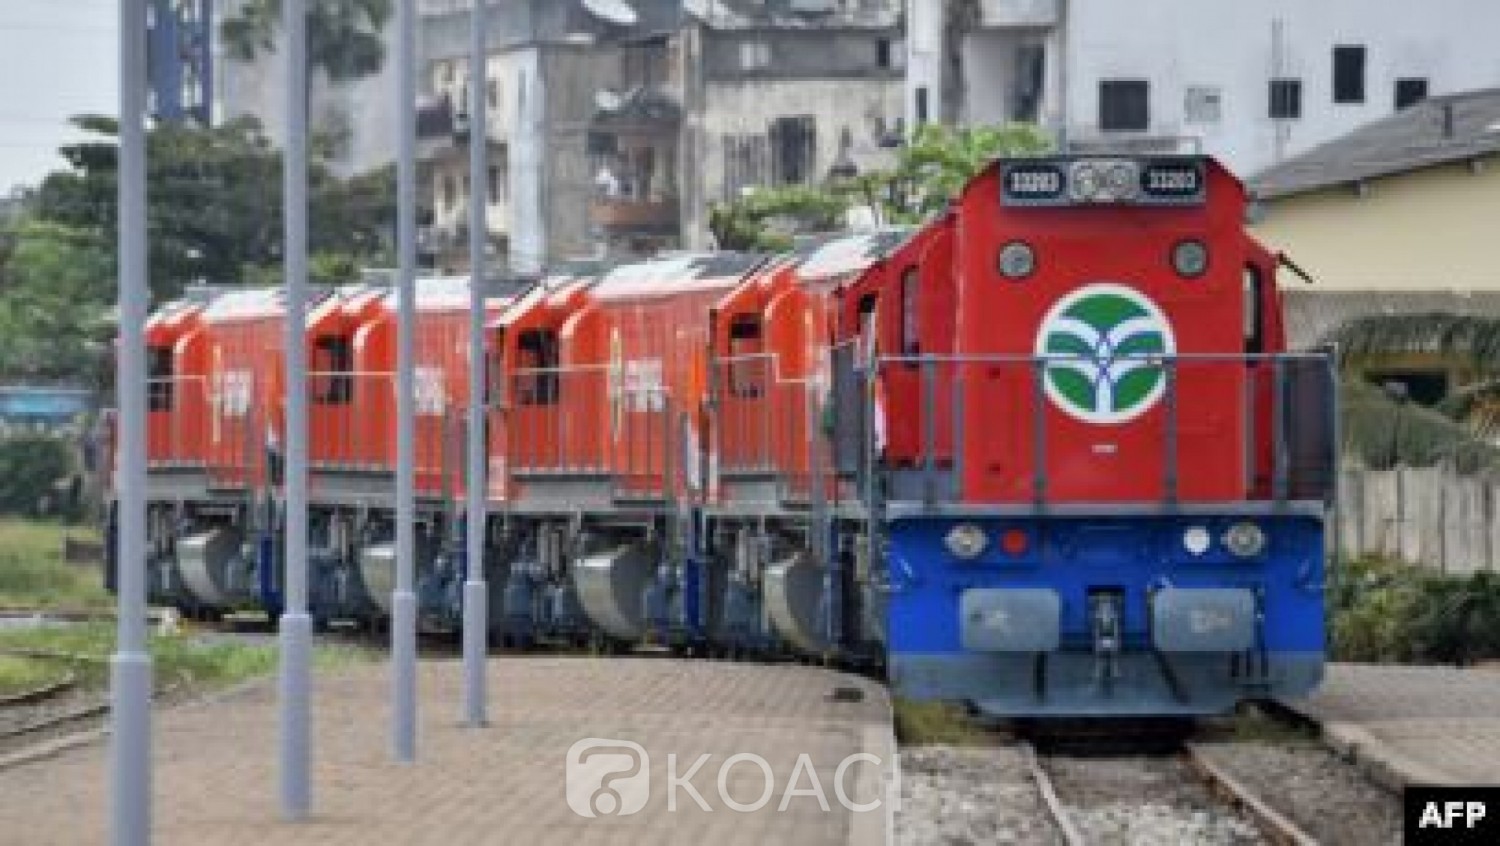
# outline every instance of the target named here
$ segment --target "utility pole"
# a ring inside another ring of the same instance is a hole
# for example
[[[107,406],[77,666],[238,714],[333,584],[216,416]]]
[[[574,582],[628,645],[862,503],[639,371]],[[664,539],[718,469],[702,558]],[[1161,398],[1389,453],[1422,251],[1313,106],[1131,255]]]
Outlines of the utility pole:
[[[151,754],[151,714],[152,660],[148,650],[146,624],[145,547],[146,521],[146,408],[147,380],[144,331],[148,303],[146,221],[146,51],[147,14],[144,0],[120,0],[119,96],[118,247],[119,347],[116,376],[120,426],[116,452],[118,605],[116,650],[111,659],[111,843],[115,846],[146,846],[151,838],[152,767]]]
[[[308,588],[306,311],[308,262],[308,177],[307,38],[306,0],[283,0],[283,28],[285,35],[287,136],[284,157],[284,216],[286,417],[284,579],[285,602],[279,626],[280,656],[280,753],[282,814],[289,821],[304,820],[311,812],[310,753],[310,662],[312,622],[308,609]]]
[[[397,68],[398,123],[398,189],[397,196],[399,271],[398,275],[397,390],[397,522],[396,531],[397,549],[395,586],[392,597],[391,648],[393,667],[393,753],[398,762],[414,762],[416,753],[416,600],[414,592],[415,551],[414,524],[414,369],[415,293],[417,269],[416,238],[416,138],[416,29],[415,0],[399,0]]]
[[[466,578],[463,594],[463,641],[465,717],[469,727],[483,727],[486,722],[486,676],[488,616],[484,547],[486,531],[485,377],[485,350],[484,345],[488,180],[487,155],[488,132],[487,127],[487,12],[485,0],[475,0],[471,24],[470,90],[470,208],[469,212],[470,294],[468,379],[469,391],[466,491]]]

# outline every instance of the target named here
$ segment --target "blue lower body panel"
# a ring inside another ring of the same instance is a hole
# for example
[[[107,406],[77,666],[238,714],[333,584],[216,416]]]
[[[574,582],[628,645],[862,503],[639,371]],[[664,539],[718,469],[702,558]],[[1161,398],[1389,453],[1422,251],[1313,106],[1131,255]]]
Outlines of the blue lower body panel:
[[[1254,517],[1194,517],[1164,514],[1138,517],[1038,517],[993,519],[905,518],[889,528],[888,671],[897,695],[908,699],[961,701],[995,717],[1196,715],[1222,713],[1243,699],[1307,694],[1320,683],[1324,664],[1323,523],[1315,517],[1270,513]],[[968,541],[978,528],[987,542],[956,546],[971,555],[961,559],[944,540],[960,524]],[[1255,525],[1262,542],[1248,545],[1245,541],[1247,522]]]

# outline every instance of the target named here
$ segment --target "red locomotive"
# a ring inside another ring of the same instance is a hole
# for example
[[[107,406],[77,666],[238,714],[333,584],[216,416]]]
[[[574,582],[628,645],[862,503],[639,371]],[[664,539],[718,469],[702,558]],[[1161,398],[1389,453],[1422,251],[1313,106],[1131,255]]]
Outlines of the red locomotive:
[[[904,696],[964,700],[995,714],[1203,713],[1223,710],[1242,697],[1306,692],[1321,676],[1324,518],[1332,496],[1336,422],[1329,357],[1286,352],[1274,256],[1245,233],[1243,187],[1210,158],[1173,156],[1032,158],[997,162],[973,180],[944,215],[922,227],[849,236],[788,255],[691,254],[544,280],[512,300],[493,299],[486,330],[491,631],[508,640],[591,639],[602,645],[657,641],[684,650],[800,652],[883,666]],[[163,522],[163,560],[182,559],[183,514],[212,522],[236,543],[193,554],[238,574],[252,561],[266,602],[275,605],[280,366],[274,339],[247,355],[214,315],[218,302],[166,308],[152,323],[153,350],[172,350],[170,377],[218,386],[195,404],[179,383],[171,407],[152,407],[153,495],[176,520]],[[381,616],[393,566],[394,320],[390,293],[367,287],[327,295],[314,310],[307,340],[311,362],[314,613],[324,618]],[[467,282],[449,279],[420,286],[417,373],[420,602],[431,626],[457,622],[463,552],[453,540],[462,494]],[[204,466],[203,490],[169,487],[175,454]],[[229,392],[231,362],[244,362],[250,386],[244,402]],[[215,414],[244,406],[253,409],[230,423]]]

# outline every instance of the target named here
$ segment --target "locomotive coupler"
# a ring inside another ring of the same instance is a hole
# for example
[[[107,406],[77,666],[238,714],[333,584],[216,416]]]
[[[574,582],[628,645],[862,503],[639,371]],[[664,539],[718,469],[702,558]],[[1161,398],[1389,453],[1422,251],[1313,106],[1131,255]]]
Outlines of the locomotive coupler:
[[[1122,595],[1114,591],[1090,592],[1089,598],[1095,662],[1095,679],[1107,692],[1120,674],[1118,658],[1122,647]]]

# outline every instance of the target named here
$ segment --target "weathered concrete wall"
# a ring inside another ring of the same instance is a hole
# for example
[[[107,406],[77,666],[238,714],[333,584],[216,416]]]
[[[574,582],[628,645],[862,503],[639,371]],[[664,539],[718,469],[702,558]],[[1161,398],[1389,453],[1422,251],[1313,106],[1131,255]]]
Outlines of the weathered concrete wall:
[[[1461,475],[1439,468],[1404,468],[1387,471],[1352,469],[1343,471],[1338,518],[1339,542],[1343,556],[1373,555],[1399,559],[1450,574],[1465,574],[1483,570],[1500,571],[1500,479]]]
[[[862,171],[890,165],[894,154],[878,145],[883,134],[896,124],[904,110],[902,81],[895,79],[802,80],[757,79],[734,82],[707,82],[705,88],[706,113],[702,125],[704,141],[698,169],[702,176],[703,197],[708,203],[725,201],[732,188],[726,175],[726,140],[751,136],[767,138],[773,121],[780,117],[813,116],[815,123],[816,156],[811,171],[821,180],[840,154],[844,131],[848,131],[851,158]],[[769,183],[771,165],[767,160],[765,185]]]

